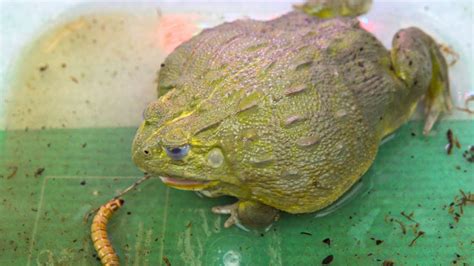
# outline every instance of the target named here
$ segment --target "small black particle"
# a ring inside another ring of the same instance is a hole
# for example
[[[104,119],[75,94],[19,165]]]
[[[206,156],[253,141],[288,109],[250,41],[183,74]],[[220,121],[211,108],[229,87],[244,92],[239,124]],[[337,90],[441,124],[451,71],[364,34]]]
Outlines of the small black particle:
[[[264,237],[264,234],[262,233],[259,235],[262,237]]]
[[[85,148],[87,145],[87,143],[83,143],[82,146],[82,148]]]
[[[409,66],[412,66],[413,63],[410,59],[409,64]]]
[[[300,233],[300,234],[305,235],[312,236],[312,234],[308,232],[303,232],[305,231],[301,232]]]
[[[75,239],[72,241],[73,243],[77,242],[77,239]]]
[[[327,265],[331,264],[334,258],[334,256],[332,255],[331,255],[327,256],[327,257],[323,259],[322,263],[323,265]]]
[[[331,243],[331,242],[330,238],[327,238],[322,241],[322,242],[328,245],[329,247]]]
[[[416,133],[412,132],[411,131],[411,136],[414,137],[416,136]]]
[[[129,211],[128,210],[127,215],[131,215],[133,213]]]
[[[383,240],[376,240],[376,245],[379,245],[383,243]]]
[[[165,67],[165,64],[163,63],[159,66],[164,67]]]
[[[84,180],[80,182],[80,185],[84,186],[85,184],[86,186],[86,181]]]

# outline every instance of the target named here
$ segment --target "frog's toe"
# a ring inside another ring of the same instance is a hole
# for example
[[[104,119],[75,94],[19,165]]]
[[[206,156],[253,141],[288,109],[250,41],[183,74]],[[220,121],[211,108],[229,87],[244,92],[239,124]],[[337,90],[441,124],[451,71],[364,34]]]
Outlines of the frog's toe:
[[[218,206],[216,206],[211,209],[212,212],[216,214],[230,214],[230,216],[226,221],[224,224],[224,228],[228,228],[234,225],[239,224],[238,213],[238,202],[230,205]]]
[[[279,211],[272,207],[258,202],[252,201],[248,201],[242,200],[230,205],[213,207],[211,212],[218,214],[231,214],[224,224],[224,227],[227,228],[233,225],[236,225],[244,230],[248,230],[248,228],[263,228],[267,227],[277,220],[279,216]]]
[[[445,112],[449,112],[452,108],[452,103],[448,85],[444,84],[441,86],[438,84],[432,84],[429,89],[428,93],[425,97],[425,122],[423,132],[424,136],[425,135],[429,134],[433,126],[438,119],[441,114]],[[438,86],[443,88],[435,87]]]

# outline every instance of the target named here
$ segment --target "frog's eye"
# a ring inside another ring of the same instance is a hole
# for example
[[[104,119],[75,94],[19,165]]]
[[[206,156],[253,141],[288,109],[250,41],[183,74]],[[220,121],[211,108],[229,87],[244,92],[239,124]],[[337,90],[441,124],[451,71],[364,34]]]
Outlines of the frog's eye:
[[[178,147],[173,147],[171,148],[165,147],[165,150],[168,156],[174,160],[180,160],[186,156],[188,154],[190,147],[187,143],[186,145]]]

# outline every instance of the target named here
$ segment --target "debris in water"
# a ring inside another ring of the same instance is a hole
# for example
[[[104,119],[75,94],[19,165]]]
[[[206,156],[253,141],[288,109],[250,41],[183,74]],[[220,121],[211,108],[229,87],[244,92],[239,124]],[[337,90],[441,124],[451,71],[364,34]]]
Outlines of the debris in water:
[[[36,178],[41,176],[45,170],[45,169],[46,168],[42,167],[40,168],[39,168],[35,171],[34,176],[35,178],[36,176]]]
[[[323,259],[322,263],[323,265],[327,265],[331,264],[334,258],[334,256],[332,255],[331,255],[327,256],[327,257]]]
[[[12,171],[6,178],[6,179],[10,179],[14,177],[16,174],[18,170],[18,166],[12,166],[8,168],[13,170]]]
[[[166,266],[171,266],[171,263],[169,259],[167,258],[169,257],[163,256],[162,259]]]
[[[330,238],[327,238],[322,241],[322,242],[328,245],[329,247],[331,243],[331,242]]]
[[[474,145],[470,145],[468,149],[463,152],[463,158],[465,158],[468,162],[473,163],[474,161]]]
[[[38,68],[40,72],[43,72],[47,70],[49,66],[47,64],[42,66],[41,66]]]
[[[408,216],[403,210],[400,214],[409,220],[414,222],[417,223],[413,218],[414,214],[414,212],[411,212]]]
[[[417,239],[424,235],[425,233],[423,231],[419,231],[417,235],[411,242],[409,245],[410,247],[414,245]]]

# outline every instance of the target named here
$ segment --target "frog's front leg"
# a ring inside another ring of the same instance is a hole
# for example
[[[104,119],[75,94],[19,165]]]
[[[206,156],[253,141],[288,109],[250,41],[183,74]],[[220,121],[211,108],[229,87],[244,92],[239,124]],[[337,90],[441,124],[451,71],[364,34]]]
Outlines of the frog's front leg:
[[[279,211],[276,209],[267,205],[258,202],[252,201],[240,200],[234,204],[223,206],[217,206],[212,208],[212,212],[218,214],[231,214],[224,224],[224,227],[227,228],[235,224],[239,224],[247,228],[263,228],[268,226],[278,219],[279,215]]]
[[[405,84],[408,91],[406,99],[399,99],[404,104],[413,104],[407,108],[413,110],[420,98],[424,97],[425,101],[425,124],[423,134],[428,134],[441,113],[450,110],[452,105],[450,96],[449,87],[448,68],[445,60],[439,49],[437,43],[428,35],[418,28],[412,27],[411,28],[403,29],[398,32],[393,39],[391,55],[394,72]]]

